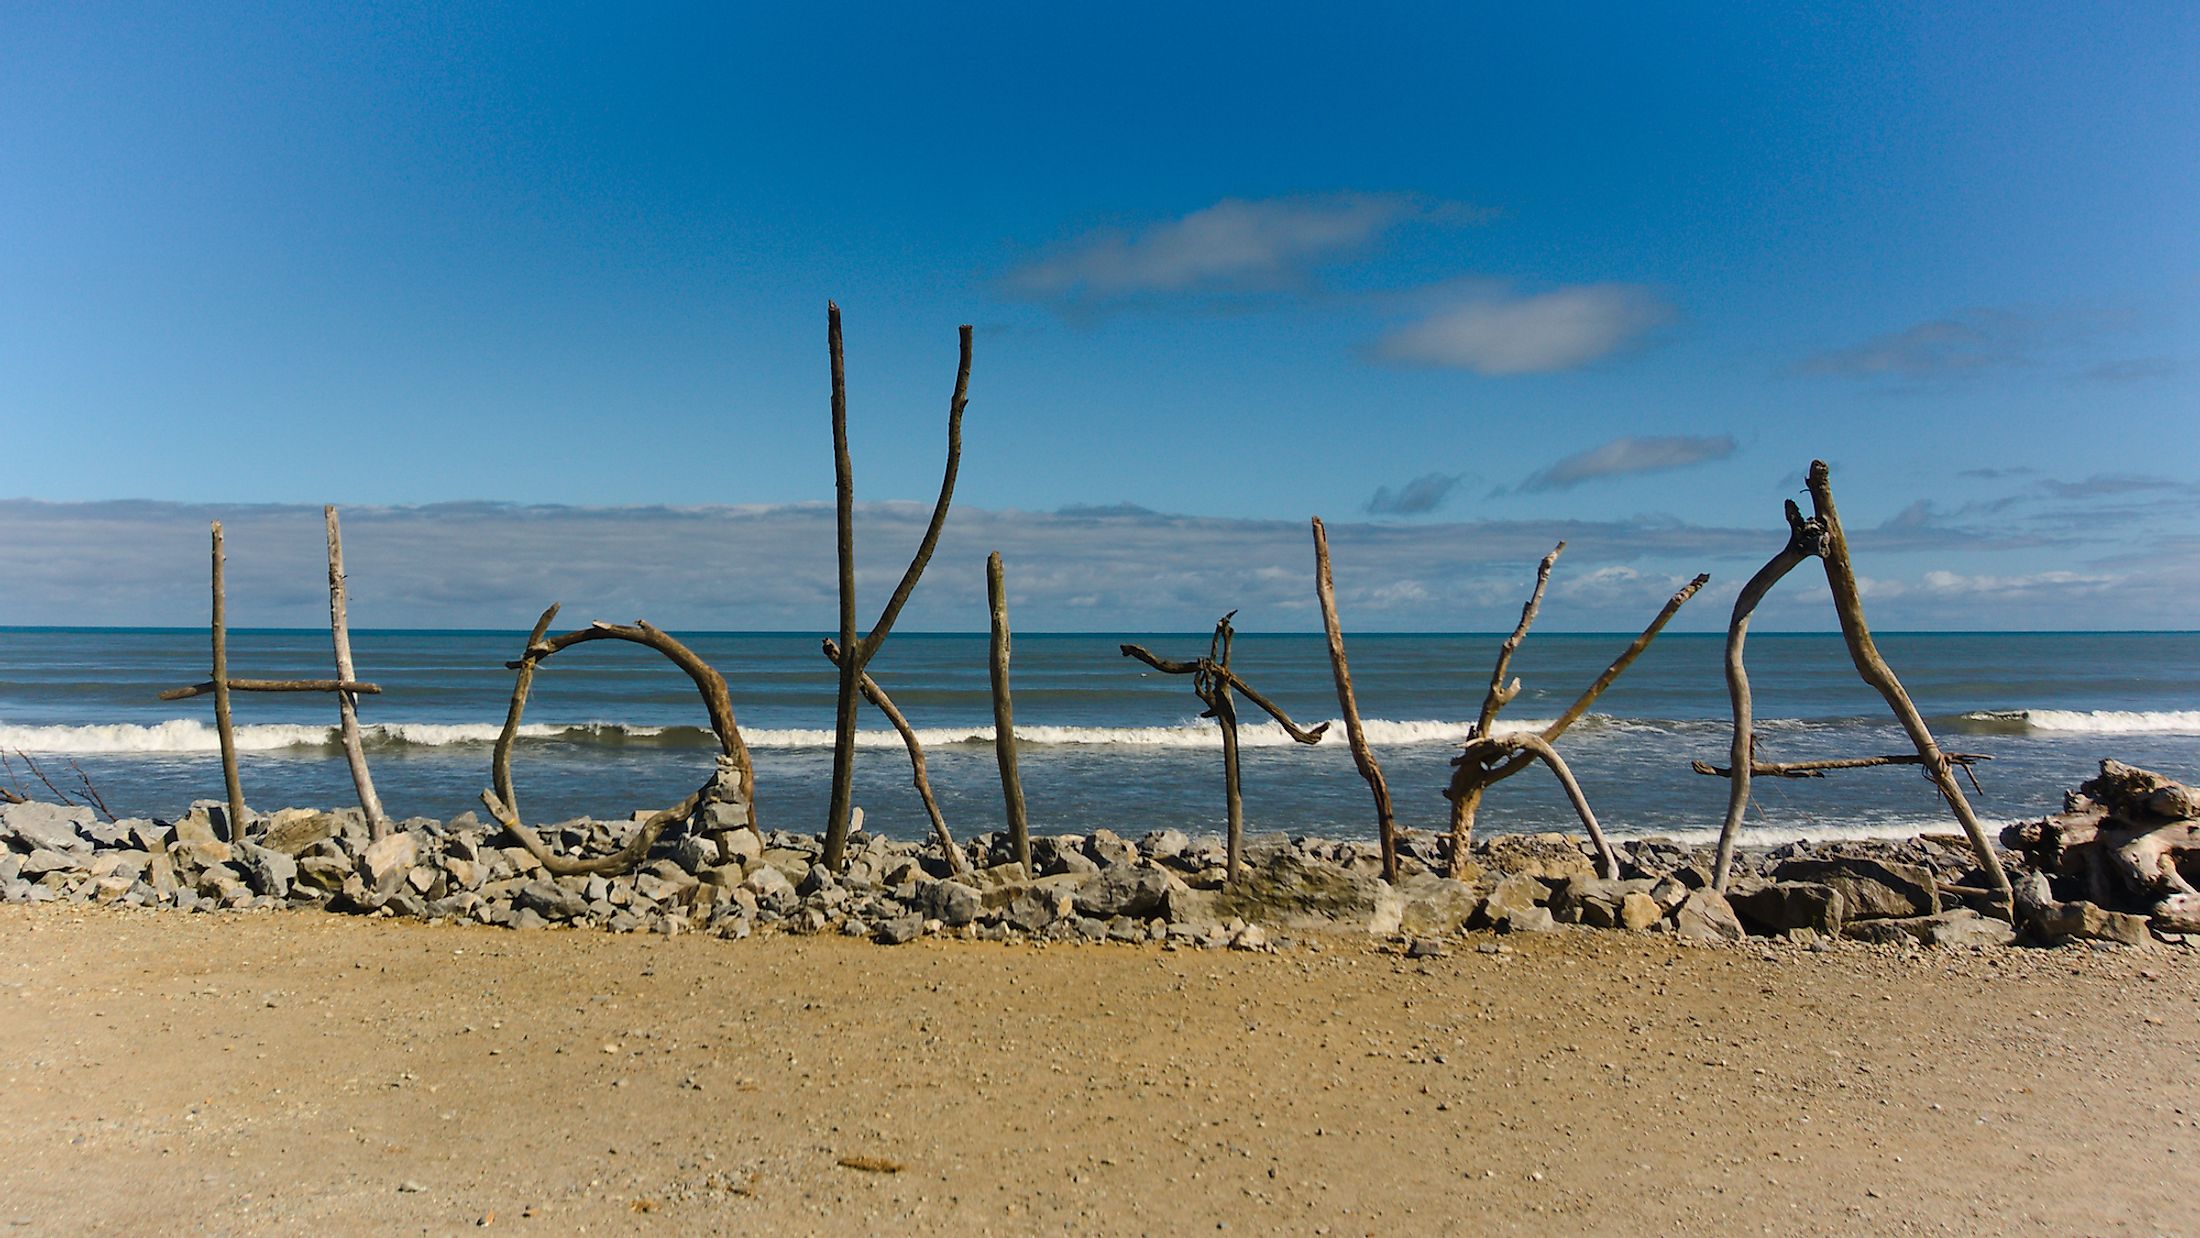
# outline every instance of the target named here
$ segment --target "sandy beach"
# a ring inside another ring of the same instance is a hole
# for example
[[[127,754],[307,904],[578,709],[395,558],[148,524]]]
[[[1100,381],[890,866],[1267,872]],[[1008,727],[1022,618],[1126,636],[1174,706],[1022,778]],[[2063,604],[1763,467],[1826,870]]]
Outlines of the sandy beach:
[[[6,1220],[19,1232],[900,1232],[1689,1233],[2152,1234],[2186,1232],[2200,1181],[2200,1100],[2187,1085],[2200,1044],[2200,957],[2184,949],[1900,950],[1845,943],[1816,952],[1782,943],[1713,947],[1590,931],[1462,940],[1443,957],[1411,962],[1370,938],[1318,938],[1278,954],[931,941],[891,950],[852,940],[769,935],[742,942],[431,925],[284,912],[202,915],[64,906],[0,907],[0,1035],[10,1047],[0,1174]]]

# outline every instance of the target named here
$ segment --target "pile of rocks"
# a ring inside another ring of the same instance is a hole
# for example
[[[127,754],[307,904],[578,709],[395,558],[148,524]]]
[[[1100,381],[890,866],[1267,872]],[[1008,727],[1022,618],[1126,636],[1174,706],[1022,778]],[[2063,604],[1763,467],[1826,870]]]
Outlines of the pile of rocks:
[[[1943,902],[1943,890],[1976,881],[1960,839],[1790,847],[1744,856],[1728,897],[1709,889],[1709,851],[1654,838],[1620,843],[1621,878],[1598,879],[1588,850],[1563,834],[1497,836],[1478,843],[1465,882],[1444,877],[1445,840],[1416,834],[1405,841],[1401,881],[1384,884],[1374,843],[1264,837],[1248,843],[1244,880],[1228,885],[1222,842],[1162,829],[1132,840],[1108,830],[1033,839],[1031,868],[1010,860],[1005,837],[972,839],[959,870],[938,847],[855,832],[842,871],[825,869],[816,837],[780,831],[668,837],[632,873],[559,877],[469,813],[447,821],[408,819],[376,841],[358,812],[285,809],[256,823],[247,840],[229,842],[221,805],[204,802],[175,821],[102,821],[88,809],[35,803],[0,806],[0,898],[13,902],[63,900],[188,909],[307,908],[530,928],[559,923],[662,933],[698,931],[736,939],[760,930],[864,936],[892,945],[939,933],[998,940],[1124,941],[1254,949],[1272,946],[1287,932],[1357,930],[1414,941],[1424,953],[1465,931],[1552,932],[1566,926],[1669,933],[1691,941],[1734,941],[1749,935],[1947,945],[2008,943],[2010,925]],[[565,856],[609,855],[636,826],[582,819],[546,828],[544,840]],[[2147,943],[2147,928],[2079,911],[2063,916],[2050,936]]]

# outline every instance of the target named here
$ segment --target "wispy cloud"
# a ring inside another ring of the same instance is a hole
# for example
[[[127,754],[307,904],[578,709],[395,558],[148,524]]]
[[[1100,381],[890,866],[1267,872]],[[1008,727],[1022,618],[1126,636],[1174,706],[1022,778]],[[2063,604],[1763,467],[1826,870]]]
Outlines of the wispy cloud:
[[[1563,490],[1595,480],[1631,474],[1669,471],[1731,456],[1737,447],[1732,436],[1676,436],[1622,437],[1566,457],[1528,477],[1518,488],[1526,492]]]
[[[1254,200],[1228,198],[1184,216],[1129,229],[1103,228],[1074,238],[1051,253],[1014,267],[1003,280],[1004,287],[1015,296],[1076,302],[1101,302],[1145,295],[1265,291],[1294,286],[1313,268],[1361,254],[1392,230],[1410,221],[1464,224],[1487,216],[1475,208],[1402,194],[1358,193]]]
[[[1560,371],[1581,367],[1622,349],[1676,318],[1672,308],[1644,286],[1614,283],[1570,286],[1533,294],[1519,294],[1498,283],[1467,280],[1449,287],[1439,307],[1418,320],[1387,333],[1375,345],[1376,356],[1399,363],[1465,369],[1494,377]]]
[[[1805,357],[1794,366],[1794,372],[1808,376],[1855,376],[1913,380],[1963,375],[1992,367],[2014,364],[2025,359],[2029,320],[2005,311],[1975,309],[1959,316],[1927,321],[1868,339],[1858,344]]]
[[[1432,472],[1413,479],[1396,488],[1379,487],[1365,507],[1366,512],[1373,515],[1415,515],[1428,513],[1440,506],[1449,493],[1461,479],[1461,475]]]
[[[2138,382],[2170,376],[2178,371],[2177,363],[2169,357],[2140,357],[2104,361],[2088,367],[2078,376],[2086,381],[2117,384]]]

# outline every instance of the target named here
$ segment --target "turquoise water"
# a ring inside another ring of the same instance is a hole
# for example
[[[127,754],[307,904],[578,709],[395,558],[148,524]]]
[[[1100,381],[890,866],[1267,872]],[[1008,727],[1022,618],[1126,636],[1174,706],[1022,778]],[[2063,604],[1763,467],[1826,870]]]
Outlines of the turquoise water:
[[[2200,779],[2200,633],[1889,634],[1879,644],[1949,748],[1993,756],[1979,771],[1981,815],[2001,821],[2046,812],[2105,755]],[[1219,743],[1182,678],[1157,675],[1116,652],[1123,640],[1178,658],[1205,652],[1206,634],[1111,633],[1019,635],[1013,672],[1023,772],[1035,825],[1052,830],[1220,828]],[[157,692],[207,677],[204,631],[0,628],[0,753],[26,752],[66,788],[74,760],[121,814],[169,814],[222,792],[209,698],[162,704]],[[533,693],[515,775],[533,817],[617,816],[675,801],[708,773],[711,757],[700,704],[685,676],[647,650],[600,641],[545,662]],[[1665,634],[1561,744],[1612,833],[1704,835],[1724,811],[1724,782],[1691,773],[1690,759],[1725,761],[1729,729],[1719,634]],[[353,638],[360,675],[386,690],[362,701],[377,785],[393,814],[447,816],[474,806],[509,696],[519,633],[362,631]],[[1381,634],[1350,638],[1361,709],[1406,824],[1440,825],[1448,760],[1480,703],[1499,636]],[[684,634],[727,678],[758,769],[759,807],[766,825],[815,830],[825,813],[834,673],[809,634]],[[895,634],[871,669],[921,732],[942,806],[958,834],[999,826],[983,634]],[[1876,697],[1854,677],[1838,635],[1756,633],[1748,647],[1766,760],[1903,752],[1907,745]],[[324,696],[239,694],[236,710],[247,799],[257,807],[351,803],[349,775],[332,738],[336,706]],[[1252,828],[1353,837],[1371,832],[1368,796],[1339,737],[1308,749],[1264,725],[1247,729],[1246,804]],[[1946,828],[1937,797],[1916,770],[1886,768],[1801,782],[1761,780],[1752,833],[1764,839]],[[1334,717],[1337,707],[1319,634],[1241,634],[1235,667],[1303,724]],[[1526,688],[1505,717],[1525,723],[1557,715],[1632,635],[1532,634],[1513,663]],[[872,829],[914,837],[925,825],[898,739],[867,711],[857,790]],[[321,678],[332,674],[325,631],[233,632],[232,675]],[[1547,778],[1532,770],[1492,792],[1483,817],[1494,829],[1568,828],[1572,816]]]

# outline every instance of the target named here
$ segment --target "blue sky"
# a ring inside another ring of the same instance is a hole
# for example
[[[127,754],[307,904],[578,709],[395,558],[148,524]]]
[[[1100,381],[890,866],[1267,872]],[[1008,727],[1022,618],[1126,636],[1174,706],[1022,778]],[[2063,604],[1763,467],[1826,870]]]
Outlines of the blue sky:
[[[1311,627],[1302,522],[1317,511],[1370,559],[1338,566],[1351,626],[1479,629],[1507,623],[1543,540],[1565,534],[1583,582],[1546,612],[1551,627],[1628,628],[1696,569],[1716,578],[1683,626],[1719,626],[1733,587],[1780,543],[1779,506],[1812,456],[1830,459],[1881,626],[2192,627],[2200,580],[2192,462],[2200,442],[2200,10],[2189,6],[1354,6],[974,6],[305,7],[12,5],[0,27],[0,428],[11,467],[0,489],[0,622],[195,622],[195,543],[210,515],[238,525],[232,553],[308,574],[240,595],[240,621],[309,622],[318,502],[355,510],[354,561],[389,564],[390,591],[355,603],[361,621],[448,623],[481,613],[484,564],[526,564],[511,589],[703,627],[830,627],[829,570],[805,532],[831,493],[823,302],[845,307],[858,492],[867,501],[930,499],[959,322],[978,331],[953,549],[1008,549],[1023,611],[1047,627],[1191,625],[1247,601],[1247,627]],[[889,507],[866,513],[866,587],[882,597],[915,530]],[[944,567],[910,620],[982,627],[964,566]],[[704,586],[683,563],[697,548],[742,556],[726,570],[774,589]],[[1801,587],[1766,613],[1781,626],[1826,627],[1821,601]],[[581,529],[609,549],[586,566],[536,539]]]

